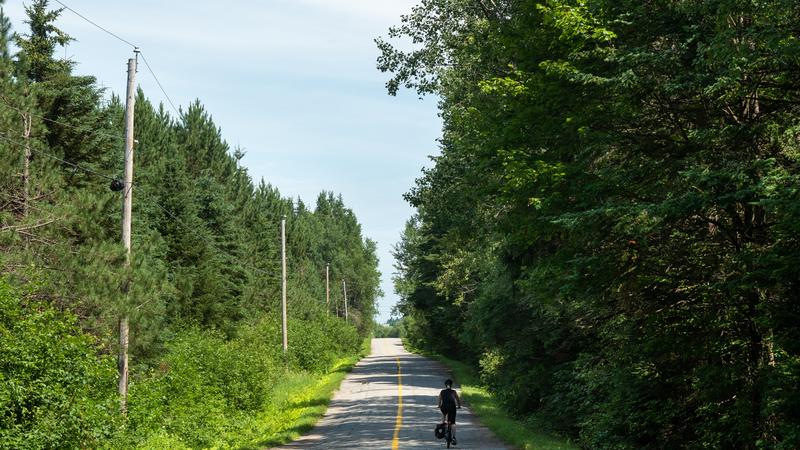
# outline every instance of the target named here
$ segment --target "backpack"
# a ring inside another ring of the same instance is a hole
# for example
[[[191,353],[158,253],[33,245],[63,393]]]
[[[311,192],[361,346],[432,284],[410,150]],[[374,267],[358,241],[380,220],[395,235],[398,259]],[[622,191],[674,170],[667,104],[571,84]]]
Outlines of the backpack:
[[[440,423],[436,425],[435,430],[435,437],[438,439],[442,439],[445,437],[446,431],[446,426],[444,423]]]

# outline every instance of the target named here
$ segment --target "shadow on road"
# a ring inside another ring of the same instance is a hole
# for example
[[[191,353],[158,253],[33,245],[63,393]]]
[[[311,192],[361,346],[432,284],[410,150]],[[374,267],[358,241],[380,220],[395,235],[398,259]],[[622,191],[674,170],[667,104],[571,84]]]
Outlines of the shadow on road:
[[[400,448],[407,449],[438,448],[444,446],[442,441],[434,440],[433,429],[436,423],[442,419],[437,407],[437,395],[449,373],[444,367],[437,362],[406,352],[398,339],[374,339],[373,344],[373,354],[359,362],[345,380],[332,401],[323,419],[312,429],[296,429],[292,431],[310,432],[296,441],[279,448],[284,449],[390,449],[398,420],[399,391],[397,382],[402,381],[402,426],[399,433]],[[489,433],[479,425],[466,407],[459,414],[459,441],[473,444],[469,447],[459,445],[459,448],[505,449]],[[265,446],[276,445],[276,442],[263,442]],[[398,360],[402,374],[398,377]]]

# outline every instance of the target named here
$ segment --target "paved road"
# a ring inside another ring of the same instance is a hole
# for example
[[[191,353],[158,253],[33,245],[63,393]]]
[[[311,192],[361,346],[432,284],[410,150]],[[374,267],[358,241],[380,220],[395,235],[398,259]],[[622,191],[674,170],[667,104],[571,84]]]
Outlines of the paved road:
[[[406,352],[399,339],[373,339],[371,356],[360,361],[344,381],[332,400],[326,414],[309,434],[290,444],[279,448],[283,450],[312,449],[430,449],[445,448],[444,441],[433,438],[433,428],[441,416],[436,407],[438,393],[449,374],[443,366],[437,362]],[[458,449],[505,450],[510,449],[493,437],[489,431],[478,423],[467,405],[458,411],[457,422]]]

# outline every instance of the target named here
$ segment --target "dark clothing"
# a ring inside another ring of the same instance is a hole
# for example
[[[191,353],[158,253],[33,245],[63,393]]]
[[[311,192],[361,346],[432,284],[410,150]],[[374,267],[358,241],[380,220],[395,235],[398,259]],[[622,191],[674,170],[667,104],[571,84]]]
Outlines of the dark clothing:
[[[441,409],[442,413],[447,415],[447,422],[451,424],[455,424],[456,422],[456,416],[457,410],[455,405],[449,408],[443,405]]]
[[[440,391],[440,397],[442,400],[442,407],[447,408],[451,407],[455,408],[457,404],[457,395],[455,390],[448,388]]]
[[[448,388],[441,391],[440,393],[441,403],[441,407],[440,409],[442,413],[447,415],[448,418],[447,421],[452,424],[456,423],[456,409],[458,401],[456,391],[452,389]]]

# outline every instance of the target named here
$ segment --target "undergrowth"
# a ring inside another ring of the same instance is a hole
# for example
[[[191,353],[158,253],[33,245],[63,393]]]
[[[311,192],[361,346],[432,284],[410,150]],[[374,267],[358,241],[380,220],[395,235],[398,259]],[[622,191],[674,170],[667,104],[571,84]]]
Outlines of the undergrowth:
[[[523,450],[571,450],[580,448],[568,440],[557,436],[548,431],[546,426],[538,421],[535,417],[522,418],[514,417],[503,407],[499,399],[480,382],[480,377],[473,367],[460,361],[454,360],[438,354],[424,352],[418,349],[410,350],[435,359],[441,362],[451,370],[453,378],[457,385],[462,399],[478,417],[481,423],[487,427],[500,439],[516,448]]]

